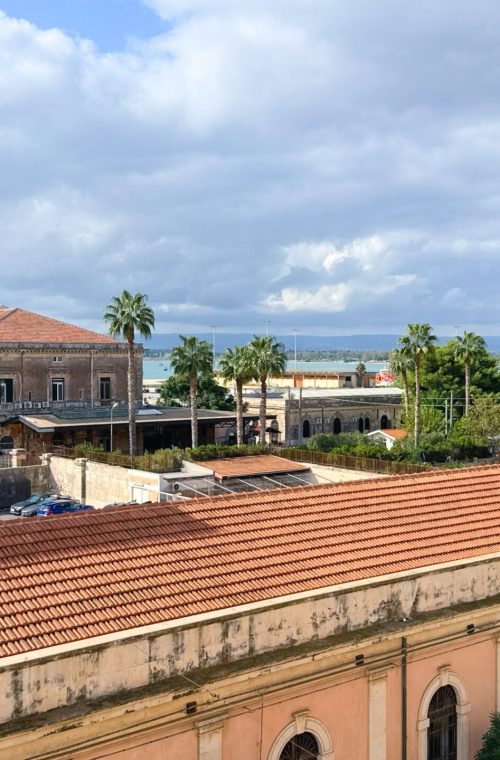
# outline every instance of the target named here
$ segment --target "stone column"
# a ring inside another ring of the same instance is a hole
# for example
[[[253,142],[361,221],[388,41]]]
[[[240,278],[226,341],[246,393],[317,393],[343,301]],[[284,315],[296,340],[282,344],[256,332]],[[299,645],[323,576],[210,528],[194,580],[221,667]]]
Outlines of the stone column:
[[[375,669],[368,673],[369,689],[369,709],[368,713],[369,727],[369,760],[386,760],[387,756],[387,674],[391,667],[383,667]]]
[[[79,500],[83,505],[86,500],[86,468],[87,458],[79,458],[74,460],[76,467],[81,467],[81,473],[79,481],[79,493],[75,494],[75,498]]]
[[[224,719],[228,716],[220,715],[215,717],[200,721],[195,724],[198,729],[198,760],[222,760],[222,732]]]
[[[10,460],[10,467],[21,467],[27,465],[27,453],[26,449],[20,448],[15,448],[17,449],[12,449],[8,452]]]

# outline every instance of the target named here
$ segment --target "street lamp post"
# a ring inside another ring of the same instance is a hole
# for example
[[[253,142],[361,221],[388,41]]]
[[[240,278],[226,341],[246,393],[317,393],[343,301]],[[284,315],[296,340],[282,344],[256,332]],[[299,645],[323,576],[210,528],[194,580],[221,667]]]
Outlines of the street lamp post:
[[[270,320],[265,320],[264,323],[266,326],[266,336],[269,336],[269,332]]]
[[[294,328],[296,329],[293,329],[294,337],[294,366],[295,372],[297,369],[297,337],[298,329]]]
[[[113,413],[114,409],[118,407],[120,403],[116,402],[111,406],[111,414],[110,435],[110,454],[113,450]]]
[[[212,360],[212,364],[213,372],[215,373],[216,362],[215,341],[215,331],[217,327],[217,325],[210,325],[210,326],[212,330],[212,353],[213,357]]]

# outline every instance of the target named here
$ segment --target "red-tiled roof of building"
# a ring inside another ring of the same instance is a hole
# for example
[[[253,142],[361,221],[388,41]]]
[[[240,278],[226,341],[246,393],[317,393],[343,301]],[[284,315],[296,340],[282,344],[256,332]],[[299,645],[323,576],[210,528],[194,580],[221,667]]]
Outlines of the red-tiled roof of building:
[[[260,456],[253,456],[239,457],[202,461],[196,463],[211,470],[217,478],[236,478],[263,475],[283,474],[309,470],[310,466],[272,455],[264,455]]]
[[[380,432],[384,433],[395,439],[403,439],[407,437],[408,433],[406,430],[402,429],[384,429],[380,431]]]
[[[500,552],[500,465],[396,477],[388,479],[264,491],[156,505],[140,505],[98,512],[6,522],[0,526],[0,656],[8,656],[148,625],[340,584]]]
[[[19,308],[12,308],[0,307],[0,343],[10,343],[14,342],[64,344],[71,343],[96,343],[117,344],[116,340],[92,331]]]

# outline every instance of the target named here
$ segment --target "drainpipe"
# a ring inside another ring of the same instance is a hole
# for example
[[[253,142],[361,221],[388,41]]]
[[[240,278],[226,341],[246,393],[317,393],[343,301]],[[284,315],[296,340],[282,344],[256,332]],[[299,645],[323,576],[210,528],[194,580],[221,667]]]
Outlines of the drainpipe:
[[[401,740],[402,744],[401,751],[401,756],[402,760],[407,760],[407,638],[402,636],[401,643],[402,678],[402,684],[401,705],[402,709],[401,726]]]
[[[91,349],[90,356],[90,380],[91,400],[91,409],[95,408],[94,407],[94,353]]]

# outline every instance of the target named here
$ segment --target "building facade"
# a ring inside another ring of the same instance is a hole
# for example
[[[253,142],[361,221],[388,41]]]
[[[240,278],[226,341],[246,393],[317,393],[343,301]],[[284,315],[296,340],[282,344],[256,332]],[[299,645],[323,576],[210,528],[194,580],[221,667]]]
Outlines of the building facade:
[[[500,466],[490,466],[336,485],[277,490],[123,509],[6,524],[0,537],[0,560],[3,581],[0,591],[0,756],[15,760],[62,758],[77,760],[365,760],[472,760],[489,722],[489,713],[500,707],[500,541]]]
[[[267,411],[276,417],[276,427],[280,434],[280,440],[286,444],[294,445],[306,442],[313,435],[321,433],[366,432],[380,428],[393,428],[397,426],[401,409],[402,391],[397,388],[341,389],[335,390],[321,389],[290,389],[282,391],[269,391],[267,402]],[[260,393],[253,392],[243,395],[249,412],[257,412],[260,402]]]

